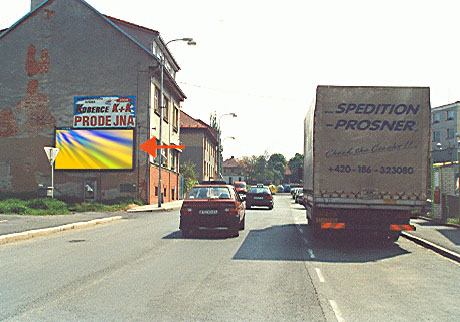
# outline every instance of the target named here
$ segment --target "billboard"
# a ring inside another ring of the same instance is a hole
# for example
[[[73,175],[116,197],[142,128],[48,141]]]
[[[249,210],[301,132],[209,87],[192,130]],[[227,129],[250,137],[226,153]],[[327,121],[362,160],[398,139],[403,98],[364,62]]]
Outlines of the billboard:
[[[133,156],[134,158],[134,129],[56,129],[55,136],[55,147],[61,149],[55,160],[55,170],[132,170],[134,167]]]
[[[73,119],[72,128],[93,128],[97,127],[116,128],[135,128],[136,118],[136,96],[74,96]]]

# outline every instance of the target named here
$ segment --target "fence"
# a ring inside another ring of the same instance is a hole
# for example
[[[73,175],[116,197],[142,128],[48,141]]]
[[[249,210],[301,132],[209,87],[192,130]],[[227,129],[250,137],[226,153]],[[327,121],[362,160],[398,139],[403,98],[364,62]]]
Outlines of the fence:
[[[432,174],[431,195],[431,217],[436,221],[442,223],[447,223],[449,218],[459,218],[460,199],[458,195],[458,184],[459,180],[458,171],[458,162],[446,162],[442,163],[437,163],[433,164],[431,174]]]

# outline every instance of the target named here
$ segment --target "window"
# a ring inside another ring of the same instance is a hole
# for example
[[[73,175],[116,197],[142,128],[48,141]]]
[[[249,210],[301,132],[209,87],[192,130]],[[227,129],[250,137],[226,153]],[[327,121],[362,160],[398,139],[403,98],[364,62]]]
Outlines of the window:
[[[433,116],[433,123],[439,123],[440,121],[440,113],[434,113]]]
[[[160,91],[155,85],[154,90],[154,111],[158,114],[160,114],[159,105],[160,107],[159,97],[160,99]]]
[[[179,120],[179,110],[177,106],[175,105],[174,104],[173,117],[173,127],[176,132],[177,132],[178,128]]]
[[[447,139],[451,139],[455,137],[455,129],[452,128],[448,128],[447,131]]]
[[[455,111],[451,110],[452,111],[447,111],[447,120],[454,120],[455,116]]]
[[[163,118],[165,121],[169,121],[169,101],[165,96],[164,99],[163,97],[164,101],[164,103],[163,101],[164,105]]]
[[[439,142],[440,140],[440,131],[434,131],[433,134],[433,141],[435,142]]]

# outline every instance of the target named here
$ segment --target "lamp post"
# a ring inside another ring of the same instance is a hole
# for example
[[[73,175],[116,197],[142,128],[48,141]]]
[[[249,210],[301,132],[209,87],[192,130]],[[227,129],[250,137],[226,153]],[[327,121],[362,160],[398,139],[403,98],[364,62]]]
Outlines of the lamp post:
[[[220,124],[222,117],[227,116],[237,117],[236,113],[232,113],[234,112],[230,113],[227,113],[223,114],[219,117],[218,126],[218,171],[219,179],[221,179],[223,178],[222,173],[222,156],[221,137],[221,129]]]
[[[160,146],[162,143],[162,134],[163,112],[163,107],[164,109],[163,103],[164,81],[164,74],[165,54],[160,55],[161,78],[160,93],[160,115],[159,136],[158,138]],[[162,149],[158,149],[157,154],[158,152],[158,207],[161,207],[162,201],[161,169],[162,163]],[[188,45],[196,45],[196,42],[191,38],[178,38],[180,39],[175,39],[168,41],[165,45],[165,50],[167,50],[167,45],[172,42],[179,41],[186,41]]]

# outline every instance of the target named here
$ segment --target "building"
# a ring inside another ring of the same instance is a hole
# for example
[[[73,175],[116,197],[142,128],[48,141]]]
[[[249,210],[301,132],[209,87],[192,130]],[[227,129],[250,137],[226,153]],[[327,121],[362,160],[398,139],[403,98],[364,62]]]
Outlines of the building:
[[[237,159],[233,156],[231,156],[231,158],[224,161],[222,165],[223,173],[223,180],[229,184],[233,184],[238,181],[245,181],[245,176],[243,175],[239,160]]]
[[[431,109],[432,122],[431,127],[432,133],[431,142],[431,146],[433,162],[441,162],[458,161],[459,143],[460,138],[459,137],[460,133],[459,126],[459,117],[460,101],[453,103],[433,108]]]
[[[195,169],[199,177],[199,181],[214,180],[218,180],[218,135],[217,130],[211,127],[204,122],[198,119],[195,119],[181,110],[181,115],[180,119],[181,143],[186,147],[182,153],[180,162],[182,163],[189,161],[196,165]]]
[[[59,146],[61,150],[56,158],[54,178],[55,196],[67,196],[91,200],[110,199],[120,197],[136,197],[155,205],[161,190],[165,202],[179,198],[179,149],[163,150],[162,187],[158,189],[158,163],[137,147],[152,137],[159,137],[160,122],[162,126],[162,144],[179,145],[180,104],[187,98],[175,81],[175,73],[179,71],[179,66],[167,48],[159,32],[102,14],[83,0],[31,0],[31,11],[12,26],[0,34],[0,51],[3,55],[0,70],[0,191],[24,192],[37,190],[38,186],[49,186],[51,182],[51,169],[44,151],[45,146]],[[160,120],[161,58],[165,65],[163,98],[164,118]]]

